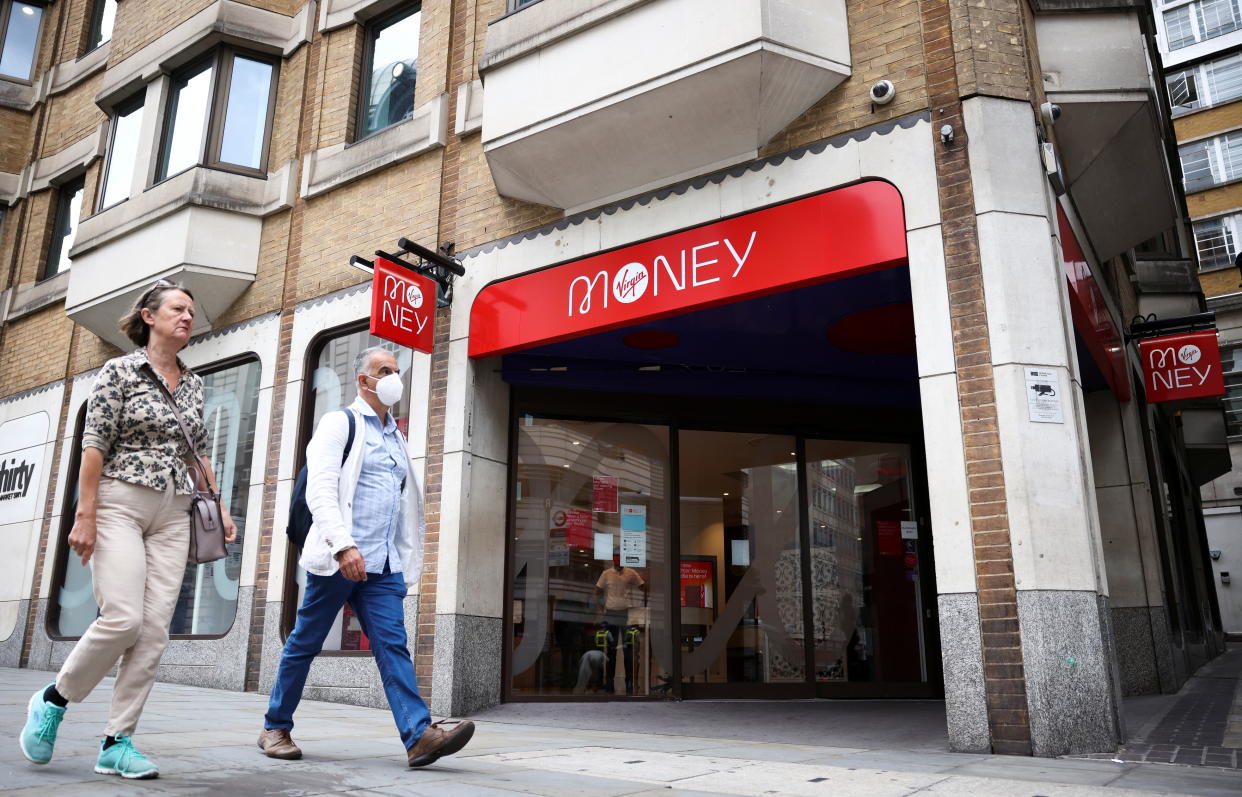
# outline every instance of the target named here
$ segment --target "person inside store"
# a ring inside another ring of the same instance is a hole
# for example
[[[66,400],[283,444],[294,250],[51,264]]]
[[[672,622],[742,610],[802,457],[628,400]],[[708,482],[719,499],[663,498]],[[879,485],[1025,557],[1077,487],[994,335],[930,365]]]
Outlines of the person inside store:
[[[313,519],[299,562],[307,574],[303,601],[281,656],[258,744],[268,757],[298,760],[303,754],[292,738],[293,720],[311,665],[347,601],[368,639],[410,767],[422,767],[461,750],[474,734],[473,722],[433,722],[418,689],[405,631],[404,601],[409,583],[416,583],[421,572],[424,526],[422,498],[413,470],[407,443],[390,411],[401,399],[405,390],[395,356],[387,348],[373,347],[361,351],[353,363],[358,397],[342,412],[327,412],[320,421],[306,449],[307,472],[306,501]],[[351,423],[357,434],[346,451]]]
[[[51,759],[59,727],[69,702],[82,702],[119,660],[110,708],[94,771],[138,780],[159,777],[158,765],[137,749],[132,740],[169,637],[170,620],[180,592],[189,551],[191,495],[195,485],[188,459],[196,457],[212,491],[220,492],[206,452],[208,436],[203,420],[204,382],[177,356],[190,340],[195,313],[193,296],[185,287],[161,280],[141,295],[129,313],[120,320],[120,328],[139,348],[103,364],[87,401],[78,484],[79,496],[68,544],[90,570],[99,614],[75,645],[52,684],[31,696],[19,746],[27,760],[44,765]],[[236,525],[222,506],[223,532],[228,543],[236,538]],[[182,423],[197,445],[192,453]],[[165,397],[164,388],[170,393],[177,409]]]
[[[629,610],[639,605],[634,594],[635,589],[642,592],[642,605],[646,605],[648,585],[634,569],[622,566],[619,555],[613,555],[613,565],[602,572],[595,585],[594,600],[598,608],[597,617],[606,642],[604,646],[607,654],[607,666],[604,688],[606,693],[615,693],[615,683],[618,643],[622,641],[629,622]],[[627,695],[633,695],[635,662],[635,645],[623,646],[625,653],[625,683]]]

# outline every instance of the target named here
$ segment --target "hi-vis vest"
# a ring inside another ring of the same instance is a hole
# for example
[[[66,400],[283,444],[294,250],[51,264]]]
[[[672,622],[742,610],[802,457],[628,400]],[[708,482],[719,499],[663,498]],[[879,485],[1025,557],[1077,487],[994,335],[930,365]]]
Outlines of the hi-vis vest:
[[[606,629],[600,629],[595,634],[595,647],[607,650],[610,645],[610,631]]]
[[[640,632],[637,627],[631,627],[625,630],[624,643],[625,646],[632,646],[636,644]]]

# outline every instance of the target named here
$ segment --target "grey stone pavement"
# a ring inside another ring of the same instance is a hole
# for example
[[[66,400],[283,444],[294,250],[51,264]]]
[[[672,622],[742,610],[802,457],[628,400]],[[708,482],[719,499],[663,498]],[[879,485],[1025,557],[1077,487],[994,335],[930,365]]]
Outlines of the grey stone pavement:
[[[223,795],[475,795],[493,797],[534,794],[585,797],[735,795],[1002,795],[1006,797],[1063,797],[1167,794],[1242,795],[1242,772],[1221,767],[1086,759],[1046,759],[949,753],[946,746],[942,703],[934,701],[848,701],[672,703],[508,704],[475,715],[479,730],[464,751],[421,770],[409,770],[388,711],[311,701],[301,704],[294,733],[306,756],[298,762],[273,761],[254,747],[266,701],[265,696],[157,683],[135,740],[162,768],[159,780],[130,782],[92,772],[111,689],[110,678],[85,702],[70,707],[51,764],[32,766],[22,757],[16,741],[30,694],[51,681],[51,673],[0,668],[0,727],[10,729],[0,747],[0,791],[5,794],[76,795],[218,794]],[[1138,742],[1157,729],[1188,691],[1181,695],[1130,701],[1126,709]]]

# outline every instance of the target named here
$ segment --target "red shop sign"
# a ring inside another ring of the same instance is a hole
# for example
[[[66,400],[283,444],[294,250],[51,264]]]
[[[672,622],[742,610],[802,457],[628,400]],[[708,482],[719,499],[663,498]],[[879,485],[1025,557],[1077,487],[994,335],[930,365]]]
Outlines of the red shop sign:
[[[611,251],[488,285],[479,293],[471,309],[469,356],[487,357],[840,278],[902,265],[907,257],[904,211],[900,193],[888,182],[868,181]]]
[[[377,255],[374,262],[370,334],[422,352],[431,353],[433,347],[436,291],[435,283],[430,279],[414,273]]]
[[[1082,337],[1089,352],[1116,397],[1123,402],[1131,398],[1125,363],[1125,351],[1120,330],[1114,322],[1085,255],[1063,210],[1058,203],[1057,208],[1059,238],[1061,246],[1064,272],[1069,285],[1069,297],[1074,327]]]
[[[1152,403],[1221,395],[1225,395],[1225,391],[1216,331],[1205,331],[1141,340],[1139,346],[1148,403]]]

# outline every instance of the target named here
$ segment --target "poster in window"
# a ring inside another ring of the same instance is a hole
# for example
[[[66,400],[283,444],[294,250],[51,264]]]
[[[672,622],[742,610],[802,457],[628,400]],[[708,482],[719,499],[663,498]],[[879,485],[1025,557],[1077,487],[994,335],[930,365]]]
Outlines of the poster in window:
[[[593,511],[597,512],[612,513],[618,512],[619,494],[618,477],[604,476],[592,476],[593,492]]]
[[[687,608],[713,608],[716,562],[715,557],[710,556],[683,557],[680,563],[680,584],[681,606]]]

